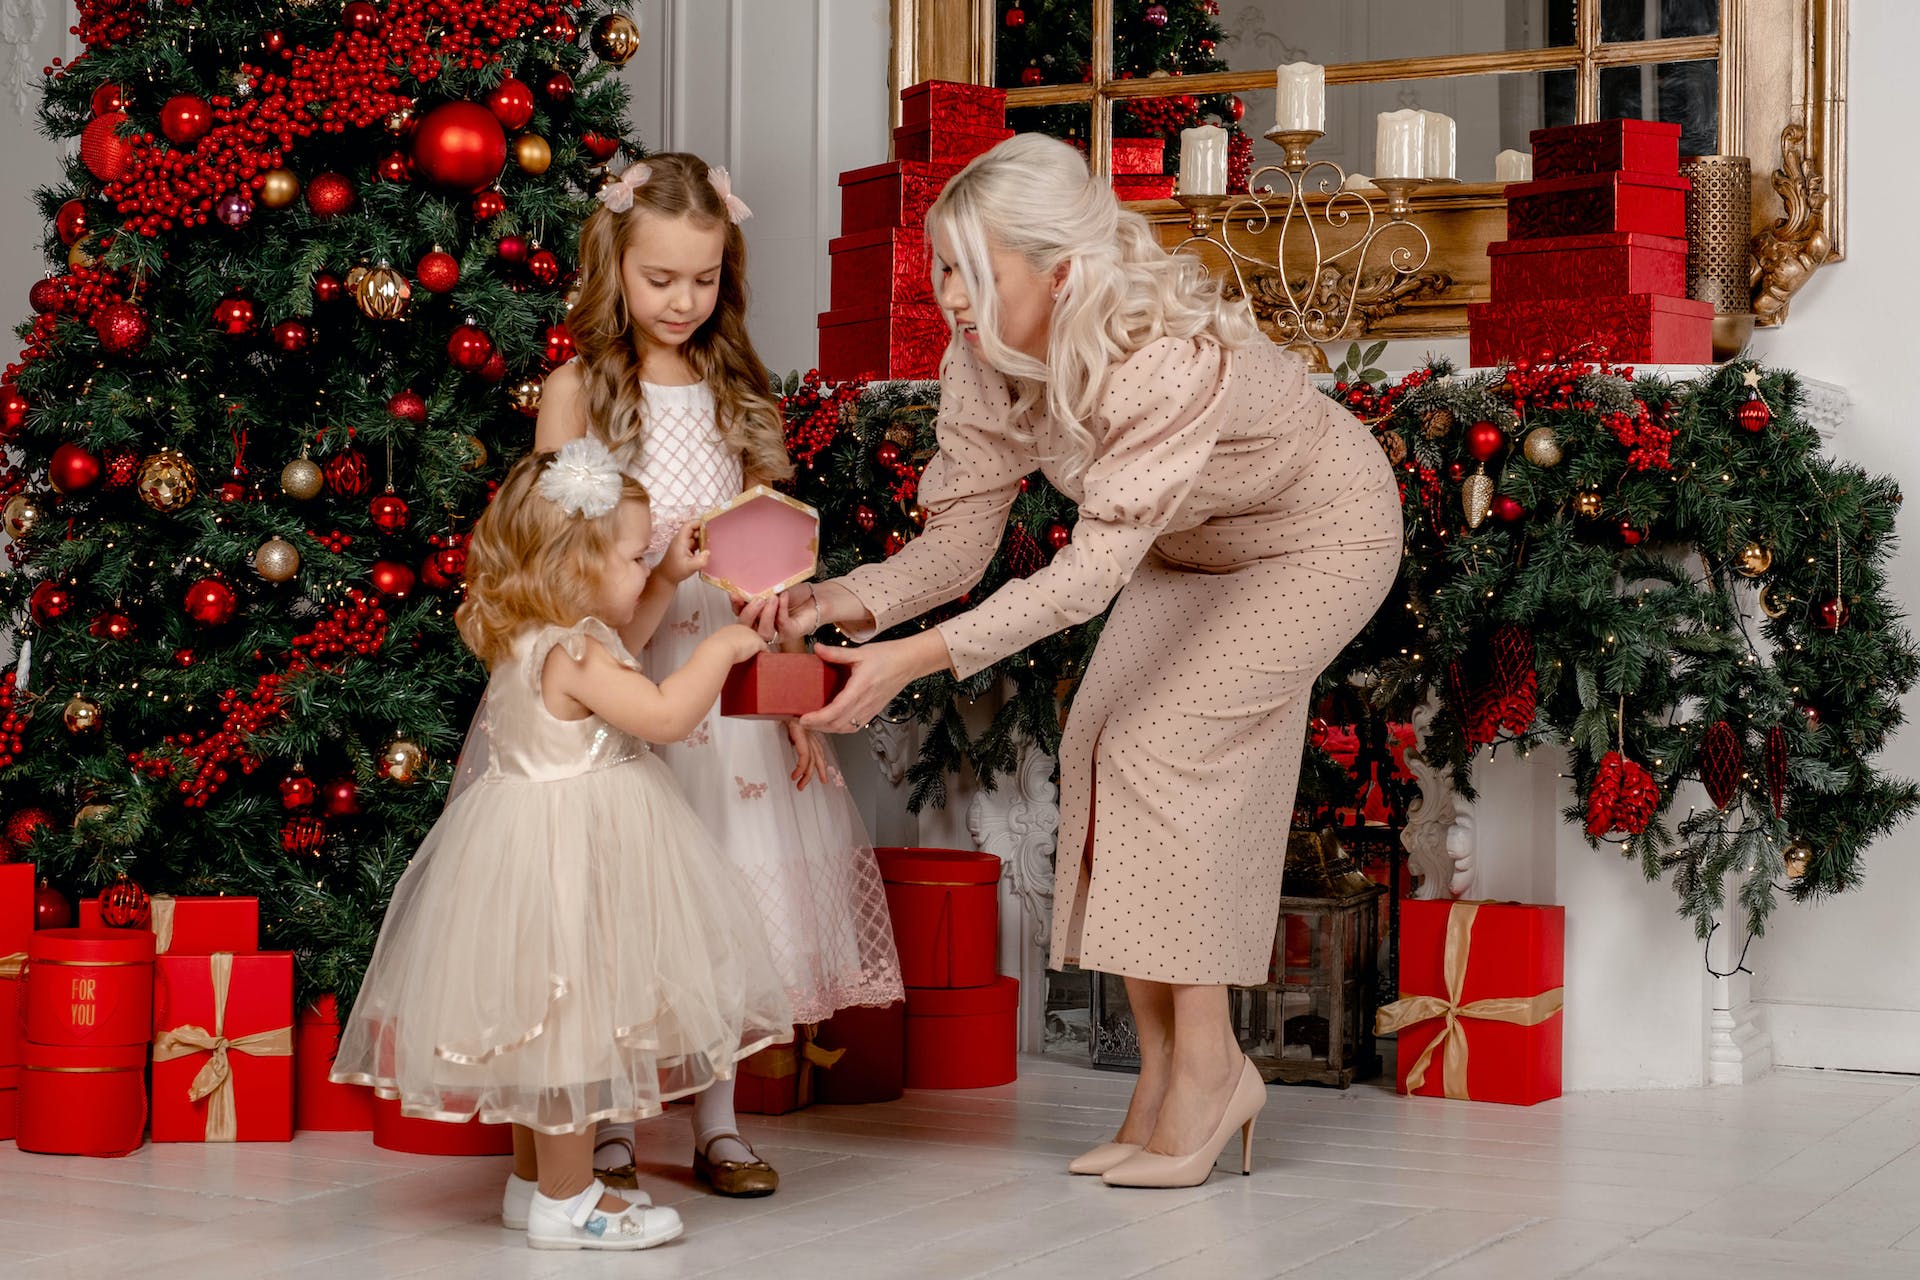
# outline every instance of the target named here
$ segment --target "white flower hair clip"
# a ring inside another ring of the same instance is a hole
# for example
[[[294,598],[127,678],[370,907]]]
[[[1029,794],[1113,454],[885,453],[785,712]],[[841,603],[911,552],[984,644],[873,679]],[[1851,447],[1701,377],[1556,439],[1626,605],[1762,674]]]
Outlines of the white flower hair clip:
[[[636,163],[625,170],[618,178],[602,187],[596,196],[609,211],[622,214],[631,208],[636,190],[650,180],[652,173],[651,167],[644,163]]]
[[[711,167],[708,172],[708,179],[720,197],[731,221],[736,225],[753,216],[751,209],[732,190],[730,177],[725,167]]]
[[[599,519],[614,511],[620,501],[623,489],[622,474],[614,457],[605,444],[596,438],[589,436],[570,441],[561,447],[538,479],[537,491],[570,516]]]

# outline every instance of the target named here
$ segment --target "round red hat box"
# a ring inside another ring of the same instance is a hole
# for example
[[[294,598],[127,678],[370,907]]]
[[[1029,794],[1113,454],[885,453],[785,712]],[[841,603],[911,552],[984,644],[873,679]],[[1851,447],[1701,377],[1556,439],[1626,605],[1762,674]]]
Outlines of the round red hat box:
[[[991,985],[998,975],[999,920],[997,883],[1002,869],[999,857],[972,851],[919,848],[879,848],[877,852],[905,986],[912,988],[970,988]]]
[[[971,1089],[1007,1084],[1017,1077],[1018,979],[1002,976],[988,986],[966,989],[908,989],[906,1004],[906,1087],[914,1089]]]
[[[510,1125],[483,1124],[476,1120],[460,1123],[448,1123],[404,1116],[397,1100],[376,1097],[373,1104],[373,1142],[383,1149],[420,1154],[459,1156],[510,1155],[512,1151],[512,1130]]]
[[[334,1083],[329,1077],[337,1051],[340,1032],[335,997],[328,993],[300,1011],[295,1032],[295,1130],[350,1132],[365,1132],[372,1129],[374,1096],[369,1086]]]
[[[150,930],[82,927],[35,931],[29,943],[25,985],[25,1038],[45,1046],[147,1045],[151,1040],[155,936]]]
[[[125,1156],[142,1146],[147,1119],[145,1069],[149,1045],[56,1046],[29,1042],[22,1046],[24,1061],[19,1073],[17,1146],[23,1151],[102,1157]]]

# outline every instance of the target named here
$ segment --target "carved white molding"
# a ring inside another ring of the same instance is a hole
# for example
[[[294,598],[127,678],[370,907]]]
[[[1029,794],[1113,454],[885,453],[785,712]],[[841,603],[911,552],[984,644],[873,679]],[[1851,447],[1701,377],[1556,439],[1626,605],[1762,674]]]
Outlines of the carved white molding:
[[[892,723],[882,720],[874,720],[866,730],[870,747],[881,768],[882,774],[891,786],[899,787],[904,781],[915,752],[915,734],[912,722]]]
[[[1059,828],[1058,789],[1052,778],[1056,760],[1031,743],[1022,743],[1014,772],[1001,778],[993,791],[980,790],[968,806],[968,828],[977,848],[1000,857],[1010,891],[1022,907],[1031,946],[1041,948],[1048,946],[1053,908],[1054,854]]]
[[[1429,763],[1424,752],[1432,722],[1439,711],[1438,698],[1431,695],[1411,716],[1416,744],[1405,753],[1406,766],[1419,787],[1419,794],[1410,802],[1401,841],[1408,854],[1408,868],[1419,880],[1414,896],[1423,899],[1447,899],[1468,896],[1473,886],[1475,837],[1473,816],[1465,801],[1455,794],[1448,771]]]
[[[28,117],[37,98],[41,79],[39,67],[45,60],[34,52],[48,20],[48,8],[45,0],[0,0],[0,40],[9,50],[4,81],[19,116]]]
[[[1716,1085],[1743,1085],[1759,1078],[1771,1069],[1773,1058],[1772,1042],[1761,1021],[1759,1007],[1753,1001],[1744,1001],[1734,1009],[1716,1008],[1711,1011],[1709,1031],[1709,1083]]]

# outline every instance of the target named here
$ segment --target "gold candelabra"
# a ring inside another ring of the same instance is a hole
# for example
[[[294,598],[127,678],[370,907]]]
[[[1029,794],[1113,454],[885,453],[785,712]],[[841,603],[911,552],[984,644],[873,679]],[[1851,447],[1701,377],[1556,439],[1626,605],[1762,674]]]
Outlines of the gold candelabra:
[[[1248,193],[1236,196],[1176,194],[1175,199],[1189,211],[1188,236],[1173,249],[1175,253],[1210,247],[1223,255],[1239,293],[1259,317],[1270,321],[1280,342],[1306,354],[1317,369],[1327,367],[1319,344],[1354,337],[1365,328],[1367,305],[1396,299],[1419,287],[1415,278],[1431,257],[1431,244],[1425,231],[1410,219],[1412,196],[1432,182],[1422,178],[1371,178],[1384,201],[1384,211],[1371,198],[1348,186],[1345,171],[1333,161],[1308,159],[1307,149],[1324,135],[1322,130],[1275,130],[1264,135],[1283,150],[1282,162],[1261,167],[1250,176]],[[1236,231],[1251,237],[1264,235],[1277,220],[1279,228],[1270,259],[1235,240]],[[1385,263],[1369,277],[1368,262],[1383,235],[1393,238],[1380,247]],[[1353,234],[1358,238],[1334,250],[1326,242]],[[1285,181],[1282,190],[1264,183],[1270,174]],[[1317,212],[1307,197],[1326,196]],[[1248,270],[1254,274],[1257,291],[1249,288]]]

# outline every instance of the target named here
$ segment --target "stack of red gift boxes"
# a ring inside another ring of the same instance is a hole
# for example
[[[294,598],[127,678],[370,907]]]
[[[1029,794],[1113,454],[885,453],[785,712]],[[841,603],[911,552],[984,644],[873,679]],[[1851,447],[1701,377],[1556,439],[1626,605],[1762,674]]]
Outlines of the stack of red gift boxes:
[[[905,1082],[908,1087],[931,1089],[977,1088],[1008,1083],[1016,1078],[1018,979],[998,975],[1000,859],[987,853],[915,848],[877,849],[906,992]]]
[[[947,180],[978,155],[1012,135],[1005,125],[1005,90],[989,87],[931,80],[903,91],[903,125],[894,131],[894,161],[841,174],[841,236],[830,242],[830,310],[819,315],[819,371],[830,383],[864,377],[934,378],[950,335],[932,293],[930,253],[924,227],[925,214]]]
[[[1114,193],[1117,199],[1124,202],[1169,199],[1173,194],[1176,176],[1163,173],[1165,140],[1160,138],[1115,138],[1112,143],[1110,168]]]
[[[1472,364],[1479,366],[1578,355],[1602,357],[1617,363],[1704,363],[1711,360],[1713,307],[1687,297],[1686,197],[1691,183],[1679,173],[1679,125],[1633,120],[1612,120],[1532,132],[1535,180],[1507,186],[1509,240],[1491,244],[1491,302],[1469,307]]]

